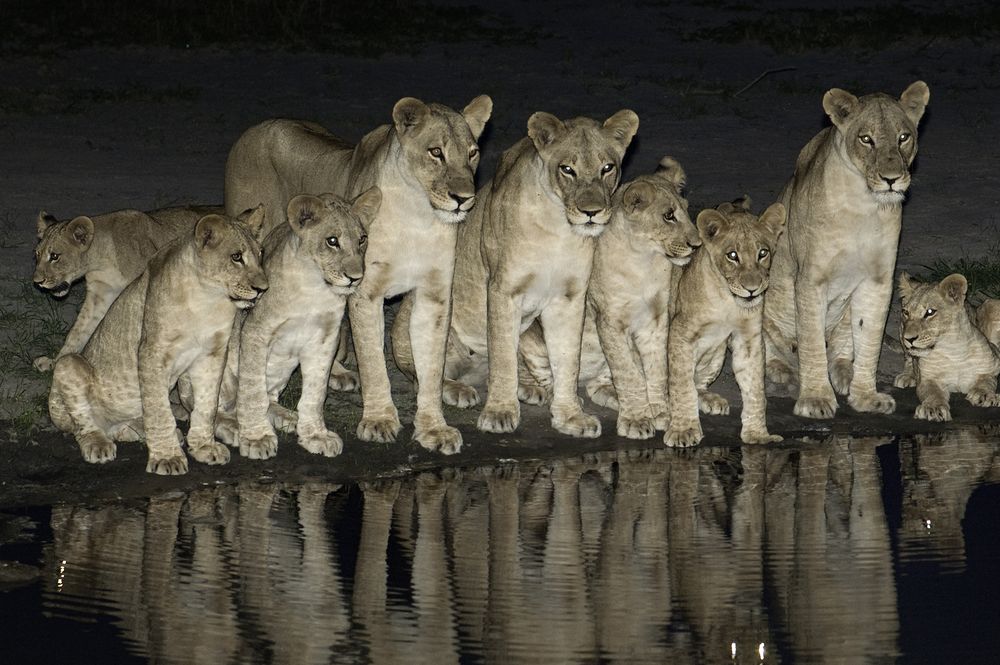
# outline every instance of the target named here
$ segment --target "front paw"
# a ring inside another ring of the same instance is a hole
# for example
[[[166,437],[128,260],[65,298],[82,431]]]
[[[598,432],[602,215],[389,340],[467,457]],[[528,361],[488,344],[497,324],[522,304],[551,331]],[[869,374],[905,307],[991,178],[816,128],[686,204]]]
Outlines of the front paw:
[[[932,402],[929,401],[919,404],[915,411],[914,418],[938,422],[946,422],[951,420],[950,406],[945,403]]]
[[[226,446],[219,442],[213,441],[197,446],[192,446],[189,439],[189,454],[197,461],[205,464],[214,465],[221,465],[230,462],[230,451]]]
[[[652,437],[655,433],[656,429],[653,419],[643,416],[624,415],[620,414],[617,420],[617,433],[619,436],[631,439],[647,439]]]
[[[357,427],[356,435],[359,439],[366,442],[389,443],[395,441],[398,434],[401,429],[401,424],[397,414],[388,414],[379,416],[367,416],[362,418]]]
[[[853,365],[850,360],[843,358],[839,358],[834,360],[830,368],[830,377],[832,385],[836,393],[842,395],[848,395],[850,390],[850,385],[853,378]]]
[[[239,448],[241,456],[251,459],[269,459],[275,456],[277,452],[278,442],[277,435],[273,432],[266,432],[262,434],[248,434],[241,431],[239,438]]]
[[[54,366],[55,362],[50,358],[46,356],[39,356],[33,360],[33,367],[40,372],[50,372]]]
[[[823,395],[800,395],[794,406],[793,413],[798,416],[817,419],[826,419],[833,418],[837,408],[837,403],[836,398],[832,395],[827,396]]]
[[[328,457],[334,457],[340,454],[343,449],[343,442],[341,437],[335,433],[324,428],[317,431],[306,433],[302,433],[298,435],[298,444],[308,452]]]
[[[285,407],[275,402],[271,402],[268,407],[267,418],[272,427],[276,430],[285,433],[290,434],[295,432],[298,424],[298,413],[294,410]]]
[[[216,419],[216,423],[214,433],[216,438],[228,445],[234,447],[238,445],[238,439],[239,427],[238,422],[235,417],[227,413],[218,413]]]
[[[480,404],[480,399],[478,393],[473,387],[458,381],[446,379],[443,384],[442,389],[442,400],[446,404],[460,408],[468,408]]]
[[[694,423],[687,426],[682,424],[678,425],[673,425],[666,431],[663,441],[666,446],[671,447],[689,447],[697,445],[703,438],[703,432],[700,423]]]
[[[480,431],[495,433],[507,433],[512,432],[518,427],[520,417],[518,405],[516,403],[512,406],[492,406],[488,404],[480,414],[477,423],[477,427]]]
[[[1000,396],[995,392],[983,390],[973,390],[967,393],[967,398],[971,405],[982,407],[991,407],[1000,406]]]
[[[718,394],[710,392],[703,392],[698,395],[699,410],[703,413],[710,415],[727,415],[731,412],[728,401]]]
[[[766,429],[751,429],[741,431],[741,439],[744,444],[759,444],[776,443],[782,441],[783,437],[779,435],[772,435]]]
[[[116,458],[116,445],[102,432],[99,431],[87,433],[79,437],[78,441],[84,460],[89,463],[103,464],[112,461]]]
[[[797,383],[797,378],[792,371],[788,364],[778,359],[772,359],[766,362],[765,371],[766,378],[776,384],[787,385],[791,385]]]
[[[532,405],[542,405],[548,402],[551,398],[551,393],[543,387],[535,385],[531,385],[519,384],[517,396],[520,402]]]
[[[343,368],[334,367],[331,371],[328,383],[329,388],[336,391],[349,392],[356,391],[360,385],[359,375],[354,371]]]
[[[896,388],[908,388],[915,387],[917,384],[916,377],[912,371],[904,370],[904,371],[896,375],[893,383]]]
[[[600,406],[614,410],[619,410],[620,405],[614,385],[608,380],[593,382],[587,386],[587,392],[593,402]]]
[[[423,448],[433,452],[438,452],[445,455],[451,455],[460,451],[463,443],[462,435],[457,429],[442,423],[436,426],[415,429],[413,437]]]
[[[664,431],[669,428],[670,420],[670,412],[668,404],[658,403],[650,403],[649,410],[654,426],[657,431]]]
[[[889,414],[895,411],[895,399],[889,395],[884,393],[873,392],[859,395],[853,393],[848,396],[848,403],[854,410],[859,412]]]
[[[163,457],[157,457],[150,454],[146,469],[147,472],[159,475],[182,475],[187,473],[188,469],[188,461],[186,456],[182,453]]]
[[[578,438],[598,438],[601,434],[601,425],[599,419],[582,411],[579,411],[568,416],[557,415],[553,415],[551,423],[554,428],[561,433]]]

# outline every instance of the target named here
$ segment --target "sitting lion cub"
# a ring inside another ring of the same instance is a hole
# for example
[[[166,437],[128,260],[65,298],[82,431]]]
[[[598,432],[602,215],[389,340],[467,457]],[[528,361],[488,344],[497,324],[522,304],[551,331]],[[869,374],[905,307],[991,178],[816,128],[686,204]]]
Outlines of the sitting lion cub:
[[[60,356],[81,351],[108,309],[124,288],[142,273],[149,259],[157,250],[184,233],[189,233],[200,218],[211,213],[222,213],[222,208],[206,207],[174,207],[144,213],[136,210],[122,210],[92,217],[80,216],[68,221],[60,221],[43,211],[39,213],[37,221],[38,242],[34,253],[35,258],[34,285],[58,298],[65,296],[74,282],[82,278],[86,280],[86,295],[78,315],[55,359],[43,355],[35,359],[34,366],[40,371],[49,371]]]
[[[962,274],[952,274],[937,283],[923,283],[912,280],[905,271],[899,277],[902,312],[900,341],[907,356],[912,359],[912,374],[905,371],[896,378],[896,386],[912,385],[907,377],[915,381],[918,396],[921,401],[914,414],[916,418],[937,421],[951,421],[949,398],[951,392],[965,393],[969,402],[976,406],[1000,406],[1000,397],[997,393],[997,376],[1000,372],[1000,353],[973,321],[976,315],[966,303],[967,281]],[[979,311],[987,311],[995,307],[996,301],[987,300]]]
[[[296,417],[284,413],[284,421],[295,421],[299,444],[308,451],[330,457],[340,454],[344,444],[339,436],[325,427],[324,408],[330,369],[336,353],[347,296],[354,292],[364,273],[363,262],[367,239],[366,230],[378,212],[382,193],[374,186],[351,202],[329,193],[321,196],[298,195],[287,206],[287,224],[275,228],[263,242],[264,264],[270,287],[244,321],[239,341],[238,390],[235,402],[240,454],[253,459],[268,459],[276,454],[278,441],[267,412],[279,408],[277,400],[295,368],[301,366],[302,384]],[[233,401],[224,388],[220,403]]]
[[[627,438],[642,439],[652,437],[657,429],[665,429],[669,417],[667,401],[667,337],[672,283],[676,282],[677,266],[687,265],[701,240],[687,213],[688,203],[682,194],[686,176],[680,164],[671,157],[663,157],[655,174],[641,176],[621,187],[614,197],[614,213],[606,231],[598,238],[589,286],[581,355],[580,380],[587,382],[587,392],[596,403],[619,410],[616,433]],[[531,397],[536,386],[547,392],[552,380],[542,330],[536,321],[520,338],[520,355],[534,385],[522,381],[519,391],[522,401]]]
[[[212,213],[199,220],[190,235],[180,237],[156,254],[140,277],[131,283],[114,302],[82,351],[61,357],[55,365],[49,401],[50,418],[59,429],[73,433],[87,462],[102,463],[116,458],[116,442],[145,438],[149,452],[147,471],[167,475],[186,473],[188,465],[167,395],[183,372],[190,378],[194,401],[186,443],[191,456],[204,463],[221,464],[230,460],[227,447],[215,441],[213,432],[227,347],[237,310],[251,307],[268,285],[260,264],[260,247],[255,237],[263,222],[263,211],[260,207],[237,220]]]
[[[704,437],[697,411],[713,414],[728,414],[729,406],[724,397],[706,390],[721,372],[727,346],[732,352],[732,366],[743,399],[741,439],[745,443],[758,444],[780,441],[781,437],[767,433],[765,418],[764,366],[762,324],[764,294],[768,287],[771,258],[786,221],[786,210],[781,203],[771,204],[758,219],[744,205],[728,203],[699,213],[697,224],[703,244],[681,276],[675,301],[675,314],[671,322],[668,348],[669,364],[670,425],[664,437],[664,444],[674,447],[694,446]]]

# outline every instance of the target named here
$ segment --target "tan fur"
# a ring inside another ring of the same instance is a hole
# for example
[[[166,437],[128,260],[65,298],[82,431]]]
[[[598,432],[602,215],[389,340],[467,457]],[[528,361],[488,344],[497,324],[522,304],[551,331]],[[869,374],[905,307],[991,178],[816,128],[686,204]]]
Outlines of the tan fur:
[[[768,288],[772,256],[786,221],[786,212],[782,204],[774,203],[758,218],[743,208],[725,203],[716,210],[704,210],[698,215],[697,224],[703,244],[681,276],[676,297],[676,313],[671,323],[668,349],[669,359],[670,426],[663,439],[667,446],[693,446],[703,438],[698,411],[713,414],[729,414],[729,404],[724,398],[707,390],[721,370],[727,346],[732,352],[732,364],[743,402],[741,441],[756,444],[780,441],[781,437],[768,434],[765,421],[764,364],[762,344],[762,301]]]
[[[587,383],[587,391],[596,403],[618,410],[617,431],[620,436],[639,439],[652,437],[656,429],[665,430],[669,416],[667,400],[667,337],[672,284],[679,272],[675,266],[686,265],[701,240],[687,213],[688,204],[682,193],[686,176],[678,161],[665,156],[655,174],[642,176],[622,186],[614,197],[614,212],[607,230],[597,239],[593,269],[589,284],[581,354],[580,380]],[[519,354],[536,385],[551,389],[552,377],[541,329],[536,321],[521,337]],[[518,392],[522,400],[531,394],[532,385],[526,385],[523,378]]]
[[[376,215],[381,199],[379,188],[371,188],[352,203],[332,194],[295,196],[287,205],[287,223],[274,229],[263,242],[264,264],[270,287],[243,323],[236,352],[230,357],[220,399],[223,411],[235,406],[217,422],[218,437],[228,443],[237,441],[242,455],[254,459],[266,459],[276,455],[278,442],[273,423],[277,419],[297,432],[299,444],[310,452],[331,457],[340,454],[344,444],[339,436],[325,427],[324,408],[330,369],[336,350],[347,299],[362,278],[367,235],[364,229]],[[296,367],[301,368],[302,386],[296,414],[276,403]]]
[[[38,241],[34,251],[35,263],[33,284],[59,298],[65,296],[74,282],[82,278],[86,283],[86,294],[79,313],[56,357],[38,356],[33,363],[38,371],[49,371],[60,356],[81,351],[112,303],[126,286],[141,274],[151,256],[160,248],[182,234],[190,231],[203,215],[221,212],[221,208],[205,207],[174,207],[144,213],[136,210],[121,210],[92,217],[82,216],[61,222],[44,211],[39,213],[36,223]]]
[[[902,308],[900,339],[904,352],[912,362],[896,380],[896,385],[902,387],[914,382],[921,402],[914,413],[916,418],[937,421],[951,421],[949,394],[953,392],[965,393],[970,403],[976,406],[1000,406],[1000,397],[997,393],[997,376],[1000,372],[1000,353],[975,323],[975,314],[966,303],[967,280],[961,274],[953,274],[938,283],[922,283],[913,281],[905,271],[898,277]],[[983,323],[990,324],[987,307]]]
[[[247,131],[232,148],[226,167],[226,204],[229,211],[263,199],[266,210],[282,212],[293,194],[331,192],[350,198],[376,184],[384,194],[379,214],[370,227],[364,279],[349,302],[350,318],[363,390],[364,412],[356,433],[363,441],[394,441],[402,425],[392,400],[384,355],[384,299],[411,291],[414,302],[413,326],[416,373],[419,379],[414,438],[426,448],[452,454],[461,448],[461,434],[445,422],[441,406],[441,371],[448,328],[457,229],[475,202],[474,175],[479,159],[477,141],[492,111],[492,100],[480,95],[460,113],[439,104],[426,104],[410,97],[399,100],[393,110],[393,123],[376,128],[353,147],[314,124],[271,119]]]
[[[238,309],[250,307],[268,284],[260,265],[260,248],[254,236],[263,223],[263,211],[258,209],[239,220],[212,214],[201,218],[190,235],[182,236],[156,254],[140,277],[130,284],[112,305],[81,353],[64,355],[55,365],[48,409],[55,426],[74,435],[87,462],[103,463],[116,458],[116,442],[145,438],[149,452],[147,471],[160,474],[182,474],[188,468],[167,395],[182,374],[188,374],[193,392],[193,407],[187,438],[188,451],[198,461],[217,465],[229,461],[229,449],[214,440],[213,429],[228,341]]]
[[[512,432],[519,424],[517,361],[519,335],[537,318],[547,330],[546,341],[555,381],[551,411],[553,427],[569,435],[595,437],[600,433],[600,421],[582,411],[576,394],[586,290],[593,260],[594,238],[603,231],[611,216],[611,197],[618,184],[621,160],[639,124],[634,112],[623,109],[602,124],[583,117],[564,122],[547,113],[535,113],[528,121],[528,135],[503,154],[493,181],[480,190],[481,201],[459,232],[454,293],[454,311],[446,355],[444,401],[457,406],[470,406],[479,402],[478,394],[466,382],[482,375],[489,349],[488,400],[477,422],[480,430],[494,432]],[[409,343],[404,332],[409,325],[411,339],[414,325],[402,308],[393,331],[394,353],[403,372],[409,373]]]
[[[858,98],[837,88],[827,92],[822,103],[833,124],[816,135],[800,152],[793,176],[779,198],[788,208],[788,228],[775,253],[771,289],[765,304],[765,328],[768,377],[779,383],[794,382],[797,370],[799,393],[793,412],[809,418],[832,418],[838,406],[834,390],[846,396],[855,411],[889,413],[896,409],[893,397],[876,391],[875,375],[891,296],[893,274],[901,225],[901,206],[910,182],[909,168],[917,152],[917,126],[930,97],[927,85],[919,81],[907,87],[898,101],[880,93]]]

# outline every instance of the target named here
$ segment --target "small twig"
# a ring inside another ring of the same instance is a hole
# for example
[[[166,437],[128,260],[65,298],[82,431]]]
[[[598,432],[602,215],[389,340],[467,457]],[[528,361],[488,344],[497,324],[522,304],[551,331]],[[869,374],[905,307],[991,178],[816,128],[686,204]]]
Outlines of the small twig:
[[[782,72],[794,70],[797,68],[793,66],[785,67],[767,70],[762,73],[747,85],[732,95],[733,98],[737,97],[751,88],[764,78],[769,75]]]

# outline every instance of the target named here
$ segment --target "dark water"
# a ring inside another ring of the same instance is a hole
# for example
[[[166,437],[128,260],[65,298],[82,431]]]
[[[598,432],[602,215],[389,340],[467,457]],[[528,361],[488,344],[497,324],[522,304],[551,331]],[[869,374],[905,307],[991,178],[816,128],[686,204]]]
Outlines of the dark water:
[[[997,430],[984,429],[897,441],[835,438],[778,448],[707,448],[609,454],[585,459],[445,471],[357,486],[257,484],[219,486],[122,505],[82,506],[58,505],[4,516],[0,523],[0,559],[36,566],[39,579],[0,593],[0,663],[576,663],[1000,663],[1000,460]]]

